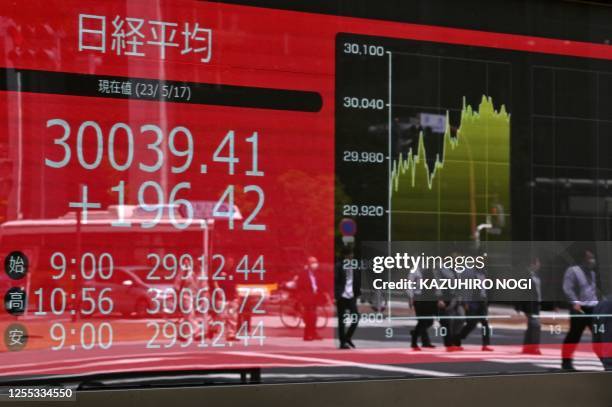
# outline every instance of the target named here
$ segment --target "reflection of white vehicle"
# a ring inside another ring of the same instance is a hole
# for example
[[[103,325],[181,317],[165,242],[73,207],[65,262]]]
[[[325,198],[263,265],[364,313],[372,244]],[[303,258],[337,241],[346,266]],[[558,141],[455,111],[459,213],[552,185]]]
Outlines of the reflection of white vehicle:
[[[0,225],[0,255],[3,259],[10,251],[19,250],[27,256],[29,263],[29,270],[23,283],[27,288],[28,298],[35,299],[34,291],[42,288],[49,298],[52,289],[62,289],[68,295],[79,292],[80,288],[98,286],[112,289],[113,309],[112,315],[144,315],[147,305],[146,295],[149,288],[163,290],[165,294],[173,281],[168,279],[159,281],[147,278],[146,270],[151,270],[152,265],[149,256],[154,254],[161,258],[167,253],[186,254],[196,258],[203,256],[208,259],[211,245],[211,232],[215,222],[211,219],[194,218],[189,226],[182,229],[176,227],[176,223],[183,221],[178,212],[170,218],[168,209],[163,207],[163,216],[155,220],[155,227],[145,227],[157,214],[144,211],[134,206],[117,206],[102,210],[89,211],[87,223],[81,222],[76,212],[70,212],[61,217],[52,219],[28,219],[9,221]],[[66,313],[82,306],[82,300],[77,297],[77,301],[70,297],[60,308]],[[98,277],[112,266],[113,274],[109,280]],[[119,219],[130,223],[129,227],[113,225]],[[47,311],[50,304],[44,304],[42,310]],[[3,272],[0,280],[8,279]],[[71,314],[82,315],[82,311]]]
[[[88,280],[83,283],[83,287],[96,289],[99,293],[102,289],[108,288],[112,289],[112,297],[115,309],[124,317],[142,318],[160,316],[169,316],[177,314],[175,288],[171,281],[164,280],[146,281],[146,276],[150,271],[150,267],[136,266],[129,266],[125,267],[114,267],[112,276],[109,280],[99,279]],[[154,299],[163,305],[156,314],[150,312],[156,309]]]

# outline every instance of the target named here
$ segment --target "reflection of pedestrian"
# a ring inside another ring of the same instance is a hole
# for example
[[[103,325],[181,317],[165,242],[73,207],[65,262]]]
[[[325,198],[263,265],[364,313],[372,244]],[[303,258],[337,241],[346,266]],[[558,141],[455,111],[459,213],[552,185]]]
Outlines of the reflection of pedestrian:
[[[463,295],[461,290],[453,290],[447,289],[442,294],[443,305],[441,306],[440,315],[441,334],[444,338],[444,345],[448,351],[453,351],[462,350],[458,336],[464,322],[465,311],[463,305]],[[454,269],[448,268],[442,268],[440,271],[442,279],[454,280],[461,277]],[[451,256],[455,257],[460,256],[454,252]]]
[[[435,271],[431,269],[423,270],[419,269],[410,275],[410,279],[415,282],[416,289],[408,291],[409,300],[414,309],[417,320],[416,326],[410,331],[411,337],[411,346],[413,350],[420,350],[418,343],[419,337],[424,348],[434,348],[435,346],[431,343],[428,330],[434,324],[434,317],[438,314],[438,309],[444,307],[444,302],[439,299],[440,294],[438,290],[420,289],[419,281],[424,279],[428,280],[432,280],[437,277]]]
[[[361,291],[361,275],[359,267],[355,267],[356,260],[354,260],[352,250],[347,248],[343,252],[343,258],[335,265],[335,295],[337,311],[338,325],[338,336],[340,343],[339,347],[342,349],[355,348],[352,337],[358,325],[359,319],[359,314],[357,306],[357,299],[360,295]],[[349,328],[345,331],[345,323],[349,323]]]
[[[540,346],[541,327],[539,315],[541,310],[542,294],[541,279],[539,273],[541,266],[540,260],[537,256],[533,256],[530,261],[527,270],[532,283],[532,289],[527,293],[528,297],[526,301],[524,301],[518,305],[518,310],[523,312],[527,319],[527,325],[524,337],[522,353],[527,354],[541,355]]]
[[[597,354],[606,370],[612,370],[612,316],[612,298],[608,297],[599,303],[595,308],[594,312],[598,315],[604,315],[606,316],[596,318],[596,329],[602,334],[595,337],[597,344],[595,349]]]
[[[482,288],[483,289],[465,290],[464,307],[466,314],[466,320],[458,335],[458,339],[457,344],[460,346],[462,340],[465,340],[467,337],[476,327],[480,323],[482,330],[481,336],[482,338],[482,351],[492,351],[493,349],[489,347],[491,331],[488,321],[488,303],[486,290]],[[485,276],[482,269],[466,269],[462,274],[462,279],[475,279],[484,280]]]
[[[227,340],[235,340],[238,322],[238,300],[237,285],[233,276],[225,270],[234,270],[234,259],[231,257],[227,257],[226,266],[218,274],[214,284],[215,289],[223,290],[224,295],[212,295],[211,298],[215,300],[214,308],[222,311],[214,318],[222,323],[223,330]],[[248,332],[250,332],[250,315],[246,319]],[[244,309],[245,312],[250,312],[252,308]]]
[[[316,333],[317,306],[319,302],[320,294],[320,287],[318,282],[317,273],[319,266],[318,260],[312,256],[307,259],[307,263],[304,267],[303,271],[299,275],[297,281],[297,293],[299,302],[303,308],[304,333],[303,340],[308,341],[323,339]]]
[[[562,346],[562,369],[569,370],[574,370],[573,365],[573,355],[585,328],[589,328],[592,332],[595,340],[599,330],[593,330],[593,319],[591,316],[594,312],[594,308],[598,303],[597,275],[595,271],[596,261],[594,254],[590,251],[586,249],[581,264],[569,267],[566,271],[563,280],[563,290],[570,303],[570,327]]]
[[[192,336],[195,341],[199,340],[205,336],[208,338],[210,330],[206,328],[211,321],[209,309],[202,309],[201,305],[192,296],[185,299],[191,303],[188,308],[189,312],[180,312],[178,323],[181,324],[185,322],[191,325],[192,329]],[[174,279],[174,287],[175,293],[180,293],[186,290],[196,293],[204,292],[204,295],[208,296],[209,286],[208,281],[199,278],[199,273],[196,273],[192,262],[185,261],[180,267],[184,277]],[[189,339],[183,335],[182,330],[179,330],[178,340],[186,341]]]

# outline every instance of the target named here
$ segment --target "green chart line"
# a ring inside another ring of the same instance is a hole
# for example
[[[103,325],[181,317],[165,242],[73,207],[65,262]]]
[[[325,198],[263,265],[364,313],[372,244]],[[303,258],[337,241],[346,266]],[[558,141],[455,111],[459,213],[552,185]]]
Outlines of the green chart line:
[[[442,144],[435,156],[425,151],[431,145],[427,137],[440,137],[425,130],[419,131],[417,143],[407,152],[401,153],[393,161],[390,172],[389,193],[393,215],[392,228],[393,238],[399,240],[421,240],[426,241],[471,239],[478,225],[489,222],[489,214],[496,213],[510,216],[510,116],[504,105],[495,107],[491,97],[483,96],[476,110],[467,104],[464,97],[459,123],[450,124],[450,113],[447,112]],[[508,225],[494,236],[487,232],[487,239],[506,240],[509,236],[510,231]]]
[[[402,153],[393,162],[391,176],[391,194],[395,194],[402,188],[416,188],[421,183],[426,183],[427,189],[432,190],[437,173],[445,168],[445,161],[455,161],[459,162],[480,161],[509,163],[510,114],[506,112],[505,106],[501,105],[500,110],[495,110],[492,98],[483,95],[482,100],[477,110],[475,110],[463,100],[460,123],[455,138],[451,134],[451,129],[448,110],[446,114],[446,130],[444,136],[442,155],[438,154],[431,170],[426,159],[426,152],[423,131],[419,133],[418,143],[416,153],[410,148],[405,159]]]

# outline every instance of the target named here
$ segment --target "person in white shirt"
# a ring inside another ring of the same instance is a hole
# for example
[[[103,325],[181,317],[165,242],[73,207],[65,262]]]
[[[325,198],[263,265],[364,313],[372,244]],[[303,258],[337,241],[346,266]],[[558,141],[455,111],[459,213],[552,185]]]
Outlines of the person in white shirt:
[[[596,267],[596,259],[594,254],[589,250],[585,250],[581,264],[569,267],[566,271],[563,280],[563,290],[570,304],[570,327],[562,347],[562,369],[567,370],[574,370],[573,363],[573,355],[580,340],[585,328],[589,328],[595,337],[598,333],[593,327],[593,319],[591,316],[599,301]]]

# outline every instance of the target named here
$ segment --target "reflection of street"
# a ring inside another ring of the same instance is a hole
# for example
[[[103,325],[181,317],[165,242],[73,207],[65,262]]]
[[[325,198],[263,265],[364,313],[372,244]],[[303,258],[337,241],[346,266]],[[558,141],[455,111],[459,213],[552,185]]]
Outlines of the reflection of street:
[[[263,322],[266,328],[266,337],[264,347],[252,342],[248,347],[238,342],[220,347],[199,348],[195,343],[187,347],[175,346],[164,349],[170,341],[160,342],[160,349],[145,349],[151,335],[144,327],[148,321],[129,319],[117,319],[112,321],[115,339],[110,350],[71,351],[70,346],[77,343],[78,339],[68,340],[62,351],[49,352],[51,342],[46,321],[28,321],[29,336],[28,350],[3,353],[3,364],[0,368],[0,375],[46,373],[53,374],[151,370],[200,370],[262,367],[262,382],[275,380],[341,378],[369,377],[428,376],[442,377],[461,375],[558,371],[560,366],[561,342],[567,327],[567,319],[564,314],[543,313],[542,355],[521,355],[525,317],[505,312],[510,308],[491,307],[491,316],[501,317],[492,319],[494,351],[483,353],[480,349],[480,338],[475,334],[464,342],[465,351],[448,353],[442,346],[417,352],[410,350],[410,333],[415,321],[398,320],[394,321],[362,322],[353,339],[358,349],[348,351],[336,349],[336,342],[329,334],[321,341],[303,343],[301,330],[285,327],[277,314],[253,318],[253,324]],[[602,365],[592,351],[588,336],[577,350],[574,366],[579,370],[602,370]],[[331,318],[329,326],[324,333],[332,333],[336,320]],[[73,324],[66,320],[66,327],[78,329],[84,322]],[[384,337],[390,327],[395,331],[392,339]],[[432,336],[434,345],[441,345],[441,338]]]

